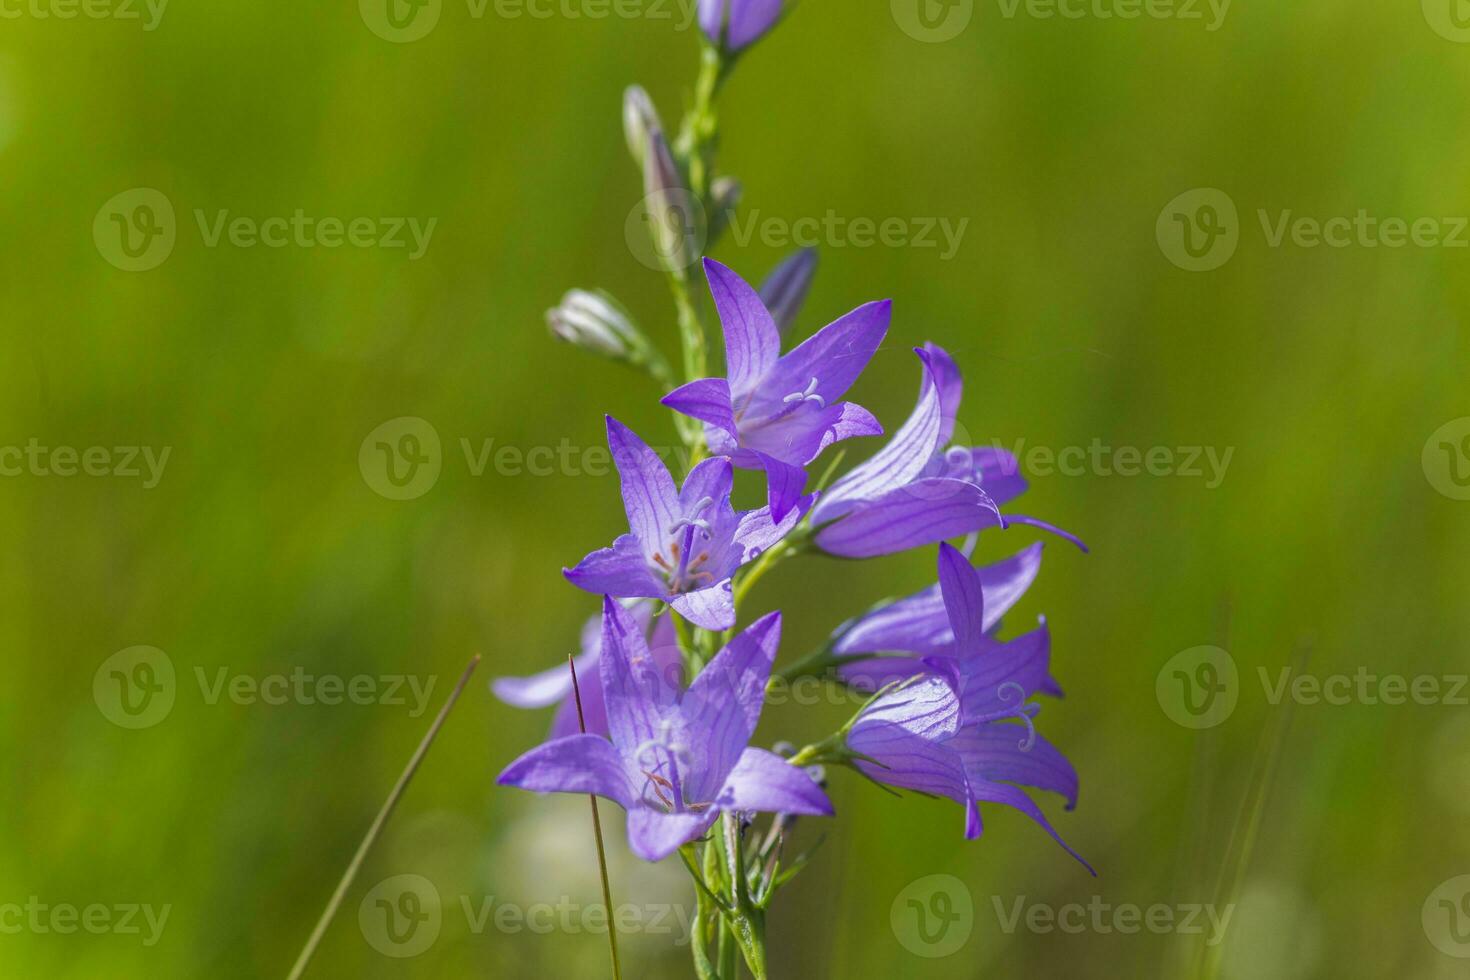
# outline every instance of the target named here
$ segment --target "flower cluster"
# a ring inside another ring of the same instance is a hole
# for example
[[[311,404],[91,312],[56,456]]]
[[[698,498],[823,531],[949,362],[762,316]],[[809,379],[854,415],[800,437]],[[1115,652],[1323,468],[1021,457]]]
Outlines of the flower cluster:
[[[1038,576],[1043,546],[1036,542],[1003,562],[978,568],[949,541],[1015,526],[1037,527],[1081,546],[1074,536],[1040,520],[1001,510],[1027,489],[1014,458],[1002,450],[953,444],[963,382],[952,356],[932,343],[915,348],[922,378],[912,414],[880,450],[834,480],[842,454],[819,475],[814,466],[838,442],[885,434],[875,415],[846,397],[888,335],[893,310],[888,300],[863,304],[782,352],[816,270],[815,253],[801,252],[781,264],[758,290],[719,261],[702,260],[709,305],[692,271],[720,229],[719,210],[732,202],[732,178],[714,175],[715,96],[736,59],[784,14],[781,0],[700,0],[705,67],[678,137],[670,141],[646,92],[630,89],[623,112],[629,145],[662,218],[696,206],[717,216],[693,244],[658,219],[650,225],[675,298],[683,352],[683,383],[627,310],[607,293],[574,289],[548,319],[556,337],[640,368],[659,382],[691,461],[680,482],[642,438],[611,416],[605,422],[627,519],[627,531],[563,572],[569,583],[602,599],[602,610],[584,629],[580,658],[531,677],[498,679],[497,696],[522,708],[558,706],[550,740],[510,763],[498,781],[531,791],[592,794],[626,809],[629,847],[648,861],[680,854],[700,889],[693,952],[700,977],[733,976],[736,947],[756,976],[764,977],[764,909],[806,858],[786,859],[782,849],[796,818],[833,815],[825,788],[827,768],[846,767],[877,783],[953,800],[963,806],[965,837],[980,836],[982,802],[1014,806],[1067,847],[1023,786],[1056,793],[1074,806],[1078,779],[1068,760],[1036,731],[1037,698],[1062,694],[1051,674],[1047,624],[1006,640],[1000,622]],[[832,736],[801,749],[752,745],[777,658],[783,614],[771,612],[738,631],[742,600],[768,569],[799,554],[870,558],[938,545],[937,585],[876,607],[836,628],[823,646],[779,671],[779,680],[814,675],[869,696],[865,705]],[[760,507],[739,510],[732,498],[736,468],[763,473],[765,493]],[[704,338],[710,307],[723,333],[724,375],[707,372]],[[753,832],[760,814],[771,814],[767,832]]]

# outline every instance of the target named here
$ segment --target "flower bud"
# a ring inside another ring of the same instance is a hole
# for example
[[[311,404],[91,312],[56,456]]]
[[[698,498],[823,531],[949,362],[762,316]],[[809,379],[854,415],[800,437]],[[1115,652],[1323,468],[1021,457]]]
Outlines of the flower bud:
[[[664,135],[660,132],[650,134],[643,166],[644,174],[645,204],[655,249],[660,264],[670,272],[680,276],[697,260],[704,246],[706,226],[702,207],[686,188],[683,178]]]
[[[785,0],[699,0],[699,21],[704,34],[724,51],[732,53],[738,52],[752,44],[774,27],[784,13]]]
[[[648,94],[641,86],[633,85],[625,89],[623,105],[623,120],[624,134],[630,154],[641,169],[644,165],[649,138],[654,134],[663,132],[662,123],[655,106]]]
[[[615,360],[633,360],[646,344],[627,311],[606,292],[572,289],[563,298],[561,304],[546,313],[547,326],[554,337],[564,342],[586,349]]]
[[[723,233],[739,205],[743,192],[743,186],[738,179],[731,177],[718,177],[712,183],[710,189],[710,198],[712,209],[709,219],[709,241],[712,245]]]
[[[818,257],[816,250],[812,248],[805,248],[789,256],[776,267],[762,284],[759,291],[762,300],[770,312],[779,330],[784,333],[794,321],[806,299],[816,270]]]
[[[722,212],[731,211],[737,208],[743,195],[743,184],[735,177],[718,177],[712,182],[710,190],[712,202],[716,210]]]

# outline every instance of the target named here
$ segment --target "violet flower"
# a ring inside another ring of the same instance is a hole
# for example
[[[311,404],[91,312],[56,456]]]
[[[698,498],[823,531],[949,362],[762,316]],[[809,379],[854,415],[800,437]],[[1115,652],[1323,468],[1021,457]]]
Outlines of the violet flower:
[[[939,558],[940,588],[954,638],[954,654],[927,658],[929,672],[874,699],[853,722],[847,734],[847,747],[860,756],[853,765],[878,782],[953,799],[966,807],[966,839],[982,834],[979,803],[1001,803],[1015,808],[1033,819],[1094,875],[1092,867],[1064,842],[1034,801],[1014,783],[1062,794],[1069,810],[1075,806],[1078,790],[1077,774],[1065,756],[1037,733],[1032,719],[1040,707],[1028,699],[1049,687],[1047,647],[1016,641],[1009,650],[998,650],[988,641],[981,577],[961,552],[944,543]]]
[[[783,14],[783,0],[698,0],[699,22],[702,30],[710,40],[730,52],[737,52],[751,45],[774,27]]]
[[[839,399],[854,383],[885,338],[891,315],[890,301],[867,303],[828,325],[784,356],[780,355],[781,337],[775,321],[755,290],[727,267],[705,258],[705,270],[724,333],[728,377],[694,380],[665,396],[662,404],[704,423],[706,440],[713,454],[729,456],[736,467],[766,470],[771,513],[781,521],[800,498],[807,480],[806,466],[831,444],[856,436],[882,435],[882,427],[865,408]]]
[[[804,772],[773,753],[748,744],[761,714],[766,686],[779,641],[780,613],[768,614],[733,639],[683,692],[678,691],[657,667],[639,625],[616,601],[604,600],[601,677],[610,737],[577,734],[550,741],[522,755],[501,774],[497,782],[536,792],[562,792],[601,795],[626,809],[630,849],[645,860],[658,861],[705,833],[724,811],[753,811],[832,816],[833,810],[823,790]]]
[[[771,519],[770,508],[736,513],[730,502],[733,477],[730,459],[716,457],[702,461],[692,470],[679,491],[663,461],[625,425],[607,417],[608,442],[619,473],[630,533],[618,537],[611,547],[588,554],[574,569],[563,569],[567,580],[589,592],[622,598],[639,597],[664,600],[689,622],[716,632],[734,627],[736,618],[731,581],[735,571],[781,540],[796,525],[812,502],[810,497],[798,499],[779,524]]]
[[[582,732],[570,670],[564,661],[546,670],[526,677],[501,677],[492,682],[492,690],[501,701],[516,707],[532,709],[558,705],[548,737],[555,738]],[[600,676],[602,617],[597,615],[588,619],[582,630],[580,644],[581,655],[574,659],[579,685],[586,733],[605,735],[609,732]],[[671,680],[682,676],[683,662],[671,617],[660,617],[650,626],[655,603],[640,601],[628,609],[629,615],[645,634],[654,662]]]
[[[883,450],[836,481],[823,495],[813,512],[813,523],[820,526],[814,540],[823,551],[840,557],[863,558],[889,554],[994,527],[1004,528],[1011,524],[1032,525],[1054,533],[1087,550],[1078,538],[1052,525],[1031,517],[1001,514],[1000,507],[1028,488],[1014,455],[997,447],[949,447],[962,394],[962,378],[952,358],[940,347],[930,344],[915,350],[923,365],[920,393],[913,413]]]

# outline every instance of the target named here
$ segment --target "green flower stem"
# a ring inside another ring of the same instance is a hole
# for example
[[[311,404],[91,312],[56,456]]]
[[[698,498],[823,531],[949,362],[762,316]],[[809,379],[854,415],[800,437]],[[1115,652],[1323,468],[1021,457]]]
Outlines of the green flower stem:
[[[694,961],[696,976],[701,980],[721,980],[721,974],[710,957],[710,943],[714,931],[722,921],[718,899],[708,888],[704,876],[699,869],[700,860],[695,843],[683,845],[679,852],[680,856],[696,885],[696,913],[691,940],[691,954]]]
[[[702,203],[708,200],[710,179],[709,165],[718,141],[719,124],[716,101],[731,64],[713,44],[703,43],[701,50],[701,62],[695,88],[693,104],[683,120],[676,148],[687,161],[691,191]]]

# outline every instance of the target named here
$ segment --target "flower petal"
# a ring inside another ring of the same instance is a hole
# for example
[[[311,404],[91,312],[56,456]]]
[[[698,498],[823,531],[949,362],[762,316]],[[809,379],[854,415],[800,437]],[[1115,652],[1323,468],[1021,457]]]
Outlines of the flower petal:
[[[833,649],[836,654],[885,653],[903,652],[923,656],[953,653],[954,636],[939,586],[935,585],[862,616],[843,631]],[[978,569],[984,600],[984,630],[989,633],[1019,600],[1039,573],[1043,545],[1038,541],[1010,558]]]
[[[694,750],[702,756],[702,765],[696,766],[698,783],[687,788],[690,799],[697,801],[708,799],[719,789],[749,743],[761,714],[767,684],[780,640],[782,616],[777,612],[763,617],[734,637],[692,682],[680,705],[680,712],[687,730],[699,738],[701,744]]]
[[[923,364],[920,392],[912,413],[890,442],[875,455],[846,474],[825,491],[814,516],[814,522],[820,524],[836,518],[850,510],[856,501],[873,499],[891,490],[905,485],[918,478],[943,444],[940,394],[930,363],[932,356],[927,351],[916,350]]]
[[[973,480],[981,486],[998,505],[1003,505],[1019,496],[1027,490],[1028,484],[1021,472],[1019,462],[1012,453],[999,447],[978,446],[969,449],[969,466]]]
[[[938,392],[942,422],[937,446],[946,446],[950,441],[963,395],[963,384],[961,374],[955,362],[946,350],[932,343],[925,343],[923,350],[928,356],[927,363]]]
[[[984,618],[984,600],[980,576],[970,563],[967,557],[946,542],[940,542],[938,568],[939,582],[947,614],[955,639],[955,656],[962,658],[977,651],[985,637]]]
[[[664,396],[660,404],[712,426],[734,438],[739,437],[733,413],[731,394],[727,381],[722,378],[706,378],[689,382]]]
[[[567,664],[563,662],[544,671],[532,675],[520,677],[498,677],[491,682],[492,691],[498,699],[511,706],[530,709],[546,707],[558,703],[572,692],[571,674]],[[578,659],[579,679],[586,677],[589,660],[595,665],[596,657],[584,655]]]
[[[805,770],[794,766],[780,756],[761,748],[749,747],[744,750],[718,796],[717,805],[723,810],[771,812],[819,816],[832,816],[834,810],[826,794]]]
[[[1054,746],[1039,735],[1031,736],[1024,726],[1007,723],[996,723],[969,727],[962,730],[952,744],[960,754],[972,778],[1020,784],[1059,794],[1066,799],[1068,811],[1075,807],[1078,795],[1078,776],[1070,761]]]
[[[626,808],[634,807],[636,798],[623,760],[610,742],[601,736],[577,734],[545,743],[527,752],[508,766],[497,779],[497,783],[540,793],[555,792],[593,794],[613,800]]]
[[[640,626],[616,601],[609,597],[604,599],[602,653],[599,667],[610,737],[623,758],[634,759],[640,746],[655,739],[662,726],[660,722],[673,711],[679,695],[674,679],[651,653]]]
[[[634,432],[609,415],[606,420],[609,447],[620,478],[622,494],[630,529],[650,551],[656,548],[677,518],[678,493],[666,465]]]
[[[564,576],[577,587],[596,594],[620,597],[637,597],[658,598],[665,595],[667,588],[652,574],[643,550],[645,544],[634,534],[625,534],[616,539],[612,547],[596,551],[586,556],[575,568],[563,570]]]
[[[742,549],[741,562],[753,561],[762,553],[781,541],[796,525],[810,508],[816,498],[812,495],[805,495],[797,500],[795,505],[780,522],[773,522],[769,506],[741,513],[733,539]]]
[[[756,290],[727,267],[706,257],[704,266],[710,289],[724,332],[729,391],[737,401],[751,392],[778,361],[780,347],[780,335],[775,323]],[[739,5],[743,10],[749,3]]]
[[[793,510],[800,499],[806,483],[807,474],[803,466],[790,463],[761,452],[752,452],[767,476],[768,486],[768,505],[773,521],[781,521]]]
[[[971,780],[972,791],[977,801],[1000,803],[1015,808],[1028,816],[1042,827],[1056,840],[1058,844],[1078,861],[1096,878],[1097,873],[1090,864],[1066,843],[1048,821],[1038,806],[1020,789],[1005,784],[980,780]]]
[[[702,589],[673,596],[669,601],[671,605],[684,619],[701,628],[716,631],[722,631],[735,626],[736,618],[731,581],[727,579]]]
[[[959,656],[959,667],[962,678],[961,696],[965,724],[1015,715],[1025,701],[1040,693],[1049,693],[1050,634],[1044,623],[1041,627],[1005,643],[986,638],[968,654]]]
[[[969,483],[947,478],[923,479],[885,494],[871,503],[858,508],[819,531],[814,539],[822,550],[842,557],[865,558],[898,552],[1004,524],[998,509],[983,491]]]
[[[715,808],[699,812],[665,813],[646,806],[639,806],[628,811],[627,830],[630,847],[634,854],[647,861],[657,862],[674,853],[683,845],[703,836],[720,814]]]
[[[812,379],[816,379],[815,392],[830,406],[839,401],[857,379],[882,344],[891,320],[891,300],[864,304],[823,328],[776,362],[763,381],[761,394],[751,409],[759,415],[775,414],[767,409],[774,408],[778,411],[785,395],[806,390]]]
[[[690,516],[693,508],[707,497],[717,504],[727,502],[732,490],[733,476],[731,461],[723,456],[702,460],[688,475],[679,495],[681,516]]]

